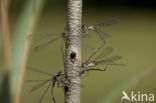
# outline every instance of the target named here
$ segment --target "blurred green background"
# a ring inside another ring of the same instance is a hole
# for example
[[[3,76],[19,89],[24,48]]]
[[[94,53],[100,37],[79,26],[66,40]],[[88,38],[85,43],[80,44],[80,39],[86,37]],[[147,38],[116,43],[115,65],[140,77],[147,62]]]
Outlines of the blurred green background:
[[[156,46],[155,48],[156,40],[156,18],[156,8],[154,7],[155,3],[154,0],[120,0],[116,1],[112,0],[83,0],[83,12],[82,23],[90,25],[99,23],[111,20],[119,20],[119,22],[109,27],[99,28],[112,36],[108,41],[104,48],[110,46],[114,48],[113,52],[110,56],[116,55],[120,55],[124,58],[116,63],[126,64],[128,66],[109,66],[105,72],[90,72],[88,76],[82,79],[82,83],[84,86],[81,90],[81,103],[121,103],[122,93],[123,90],[129,93],[133,90],[136,94],[139,90],[142,93],[152,93],[156,95],[156,74],[153,75],[156,71],[149,72],[156,68]],[[36,41],[32,39],[31,47],[28,62],[27,64],[40,70],[54,74],[63,69],[62,59],[60,47],[62,41],[58,40],[51,45],[46,48],[36,52],[33,51],[33,48],[47,41],[48,40],[40,40]],[[66,24],[66,1],[60,0],[46,0],[46,2],[40,16],[39,21],[36,28],[35,35],[41,34],[58,33],[62,33]],[[46,88],[48,86],[46,85],[34,92],[30,92],[32,86],[36,83],[24,83],[22,91],[21,103],[38,103],[39,99]],[[24,4],[26,0],[13,0],[15,1],[10,3],[9,14],[11,25],[11,32],[13,32],[16,24],[16,20],[18,19],[20,11]],[[82,42],[96,49],[100,45],[101,44],[97,35],[94,31],[90,31],[86,32],[92,37],[88,40]],[[51,77],[37,73],[27,70],[25,76],[25,80],[42,79],[46,79]],[[63,103],[64,97],[63,89],[59,89],[56,87],[54,91],[55,98],[57,103]],[[44,103],[50,103],[53,101],[51,99],[50,88],[42,102]],[[91,52],[91,51],[84,48],[82,48],[83,62]],[[3,55],[1,52],[1,60],[0,64],[3,68]],[[52,38],[48,38],[49,41]]]

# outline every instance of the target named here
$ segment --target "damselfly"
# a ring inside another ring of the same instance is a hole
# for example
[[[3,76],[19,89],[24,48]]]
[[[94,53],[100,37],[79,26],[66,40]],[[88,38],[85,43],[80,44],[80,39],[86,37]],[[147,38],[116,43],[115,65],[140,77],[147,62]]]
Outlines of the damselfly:
[[[47,47],[51,44],[59,39],[64,39],[61,41],[65,41],[69,33],[69,29],[65,28],[65,31],[63,33],[55,34],[51,34],[37,35],[29,35],[29,37],[35,40],[48,39],[50,38],[50,40],[44,43],[39,45],[34,48],[34,51],[37,51]]]
[[[121,59],[123,58],[120,56],[114,56],[107,58],[106,57],[113,52],[113,48],[112,47],[108,47],[103,50],[104,51],[100,53],[94,60],[90,61],[95,54],[102,48],[105,43],[103,41],[103,44],[101,45],[96,49],[94,51],[87,59],[85,62],[83,62],[81,67],[85,69],[81,70],[80,75],[84,74],[86,72],[91,70],[104,71],[106,70],[107,65],[115,65],[124,66],[124,64],[117,64],[113,62]],[[104,65],[104,68],[93,68],[96,66],[101,64]]]
[[[112,20],[107,22],[106,22],[94,25],[87,25],[83,24],[82,27],[82,32],[84,33],[88,30],[92,30],[98,33],[98,35],[100,38],[101,39],[105,41],[106,41],[107,36],[109,38],[111,37],[109,36],[111,35],[107,34],[96,27],[107,27],[113,24],[119,22],[116,20]]]
[[[28,36],[34,40],[38,40],[51,39],[47,41],[46,42],[39,45],[34,48],[34,51],[38,51],[47,47],[56,41],[60,39],[62,39],[62,43],[64,44],[67,37],[68,37],[69,33],[69,29],[65,28],[65,31],[63,33],[53,34],[49,34],[35,35],[37,34],[33,35],[30,35]],[[88,34],[84,34],[81,36],[83,41],[89,40],[89,38],[90,38]],[[89,46],[85,44],[81,45],[84,46],[86,48],[90,49],[90,46]]]
[[[69,81],[65,78],[65,73],[64,75],[61,71],[59,72],[55,75],[54,75],[50,73],[44,72],[35,68],[31,67],[32,66],[27,66],[27,69],[32,70],[32,71],[40,73],[46,75],[50,76],[50,78],[45,80],[25,80],[25,82],[34,82],[39,84],[33,86],[31,90],[31,92],[35,91],[40,88],[44,85],[48,83],[49,83],[48,87],[47,87],[40,98],[38,103],[41,103],[45,95],[50,87],[51,85],[51,92],[52,98],[54,103],[56,103],[53,93],[53,90],[56,82],[57,82],[57,86],[58,88],[62,88],[70,86],[70,85]]]

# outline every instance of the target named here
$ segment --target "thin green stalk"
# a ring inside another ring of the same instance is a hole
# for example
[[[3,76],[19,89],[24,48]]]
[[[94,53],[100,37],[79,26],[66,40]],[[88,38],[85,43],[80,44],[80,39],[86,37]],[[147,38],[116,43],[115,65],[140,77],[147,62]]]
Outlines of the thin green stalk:
[[[5,68],[8,70],[5,70],[9,72],[10,71],[11,63],[11,57],[10,53],[11,55],[10,50],[10,30],[9,25],[8,10],[8,0],[1,0],[1,20],[2,32],[3,44],[4,52],[5,64]]]
[[[0,103],[10,103],[11,99],[10,98],[10,78],[11,62],[10,47],[10,32],[9,23],[8,8],[8,0],[0,0],[1,8],[1,18],[0,16],[1,20],[0,19],[1,23],[1,32],[2,30],[0,37],[3,37],[1,38],[0,38],[0,50],[1,48],[1,44],[3,42],[4,54],[5,69],[2,71],[1,69],[0,71],[3,72],[2,77],[1,75],[2,81],[2,85],[0,89],[1,89],[0,92]],[[2,42],[1,41],[2,40],[3,40]]]
[[[25,45],[24,50],[24,52],[22,56],[23,57],[20,65],[21,71],[20,69],[20,74],[18,78],[18,82],[16,94],[15,103],[19,103],[20,101],[21,92],[24,78],[25,70],[28,57],[29,53],[30,42],[30,38],[27,38]],[[43,6],[44,2],[43,0],[39,0],[36,2],[37,1],[32,2],[30,1],[32,4],[32,10],[29,20],[28,30],[27,37],[28,37],[29,34],[33,34],[34,28],[34,26],[37,22],[39,14]]]

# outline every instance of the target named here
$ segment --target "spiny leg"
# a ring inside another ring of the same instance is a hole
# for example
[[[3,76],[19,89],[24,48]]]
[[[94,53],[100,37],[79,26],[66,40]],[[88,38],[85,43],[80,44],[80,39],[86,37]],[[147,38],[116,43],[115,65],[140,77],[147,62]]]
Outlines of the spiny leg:
[[[92,70],[101,71],[106,71],[107,65],[106,63],[104,66],[104,68],[87,68],[81,71],[80,72],[80,76],[85,73]]]

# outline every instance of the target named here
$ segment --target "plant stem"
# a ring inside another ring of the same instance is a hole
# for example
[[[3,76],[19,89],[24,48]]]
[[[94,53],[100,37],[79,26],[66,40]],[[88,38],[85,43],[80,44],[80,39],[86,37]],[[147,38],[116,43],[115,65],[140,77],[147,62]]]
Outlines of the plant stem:
[[[72,84],[67,88],[65,88],[65,103],[80,103],[80,76],[79,76],[81,61],[81,26],[82,8],[82,0],[68,0],[68,4],[67,21],[67,28],[69,32],[69,34],[66,39],[65,64],[65,69],[66,77],[69,81]]]
[[[26,42],[24,53],[23,58],[21,65],[21,69],[18,83],[16,96],[15,101],[15,103],[20,103],[21,91],[23,83],[25,71],[26,71],[26,62],[28,57],[28,53],[30,45],[30,38],[28,38]],[[34,23],[34,12],[32,12],[32,14],[30,18],[28,32],[28,34],[32,34]]]
[[[9,25],[8,10],[8,0],[1,0],[1,4],[0,2],[1,6],[1,16],[2,30],[3,46],[4,44],[3,48],[4,46],[4,54],[5,56],[4,55],[5,59],[5,68],[8,70],[5,70],[9,72],[11,67],[11,60],[10,45],[10,32]]]

